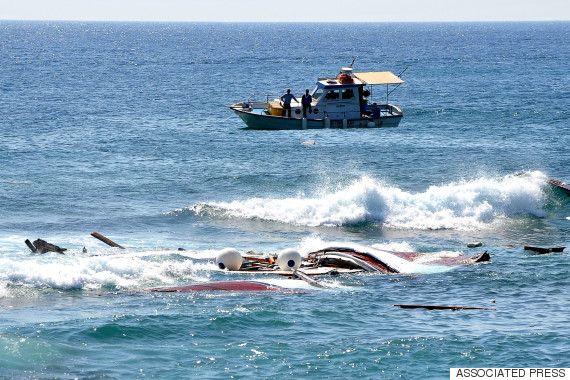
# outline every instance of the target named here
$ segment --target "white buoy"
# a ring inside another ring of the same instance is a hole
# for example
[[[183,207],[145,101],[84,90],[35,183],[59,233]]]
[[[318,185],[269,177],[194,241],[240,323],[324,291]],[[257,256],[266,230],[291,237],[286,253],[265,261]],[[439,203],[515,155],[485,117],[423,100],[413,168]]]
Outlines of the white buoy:
[[[281,270],[286,271],[293,271],[297,269],[301,264],[302,258],[299,252],[293,249],[285,249],[278,254],[277,259],[277,263]]]
[[[231,248],[227,248],[221,251],[220,251],[215,260],[216,264],[220,269],[225,270],[236,271],[240,269],[242,264],[242,259],[241,255],[237,249]]]

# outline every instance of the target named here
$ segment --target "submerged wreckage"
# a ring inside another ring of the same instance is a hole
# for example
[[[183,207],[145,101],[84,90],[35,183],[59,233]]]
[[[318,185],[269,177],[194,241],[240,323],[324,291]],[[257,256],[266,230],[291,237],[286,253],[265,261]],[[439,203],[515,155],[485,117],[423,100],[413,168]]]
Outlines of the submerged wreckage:
[[[461,252],[451,251],[425,252],[403,252],[391,251],[353,243],[330,243],[305,254],[304,257],[295,249],[286,249],[275,255],[263,255],[250,252],[245,256],[233,248],[227,248],[219,252],[214,261],[219,270],[236,274],[263,275],[278,275],[264,281],[252,280],[234,280],[177,286],[146,289],[142,291],[155,292],[223,291],[309,291],[326,286],[310,277],[321,275],[335,275],[368,272],[387,274],[426,274],[446,271],[454,267],[472,265],[490,260],[490,256],[486,251],[475,255],[466,255]],[[26,243],[34,253],[45,253],[50,251],[62,253],[65,249],[38,239],[33,244],[26,239]],[[126,248],[93,231],[92,236],[112,247],[122,249]],[[285,284],[282,280],[275,280],[281,276],[289,277]],[[39,249],[45,245],[50,249]]]
[[[339,243],[323,247],[309,253],[303,258],[297,250],[287,249],[274,256],[266,256],[256,255],[242,256],[238,250],[231,248],[226,248],[218,253],[215,262],[220,270],[236,273],[258,275],[275,275],[286,276],[300,279],[315,288],[324,286],[309,276],[348,274],[352,273],[371,272],[386,274],[424,274],[444,271],[456,266],[472,265],[490,260],[490,256],[486,251],[475,255],[465,255],[460,252],[443,251],[422,253],[416,252],[399,252],[384,250],[362,245],[349,243]],[[269,281],[245,280],[234,280],[165,288],[156,288],[147,290],[154,292],[220,291],[303,291],[308,289],[299,287],[289,282],[285,286]],[[303,283],[303,281],[292,281],[298,283]]]
[[[388,274],[414,274],[440,272],[447,267],[470,265],[481,262],[489,261],[490,255],[486,252],[471,256],[465,255],[459,252],[442,251],[438,252],[395,252],[352,243],[336,243],[311,252],[303,259],[300,253],[291,249],[287,249],[281,252],[276,256],[262,257],[249,256],[243,257],[237,250],[230,248],[221,251],[216,258],[216,263],[219,268],[244,273],[264,273],[290,276],[299,271],[307,275],[314,275],[365,272],[378,272]]]

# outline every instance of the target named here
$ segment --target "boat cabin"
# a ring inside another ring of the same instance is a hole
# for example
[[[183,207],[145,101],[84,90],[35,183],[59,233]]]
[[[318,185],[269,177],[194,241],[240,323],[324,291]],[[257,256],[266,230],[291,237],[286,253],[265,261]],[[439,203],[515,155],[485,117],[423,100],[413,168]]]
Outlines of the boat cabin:
[[[351,68],[343,68],[337,77],[331,78],[319,78],[314,89],[311,93],[312,99],[312,113],[307,115],[307,119],[321,119],[325,116],[332,120],[353,120],[368,116],[379,117],[381,110],[385,110],[385,107],[381,107],[374,103],[369,104],[368,99],[371,93],[365,86],[380,84],[399,84],[404,82],[401,79],[390,72],[353,73]],[[300,117],[302,107],[299,98],[299,103],[291,102],[292,109],[295,114],[293,117]]]
[[[307,115],[308,118],[322,118],[323,114],[328,116],[331,120],[354,119],[359,119],[365,110],[366,100],[364,89],[365,84],[357,78],[352,77],[351,73],[352,69],[343,68],[343,70],[337,78],[319,78],[314,89],[311,94],[313,100],[312,104],[313,112],[311,115]]]

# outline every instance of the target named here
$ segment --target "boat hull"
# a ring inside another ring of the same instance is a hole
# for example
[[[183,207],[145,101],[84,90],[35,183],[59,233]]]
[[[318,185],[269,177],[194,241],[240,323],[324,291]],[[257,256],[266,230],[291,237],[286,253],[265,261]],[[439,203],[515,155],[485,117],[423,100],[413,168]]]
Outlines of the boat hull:
[[[392,115],[376,117],[370,117],[358,119],[340,120],[316,119],[305,119],[294,117],[289,118],[280,116],[269,115],[258,112],[254,109],[243,107],[239,104],[230,106],[230,107],[243,121],[247,125],[246,129],[265,130],[294,130],[335,128],[339,129],[346,128],[374,128],[397,127],[403,115],[397,108],[393,106],[398,112]]]

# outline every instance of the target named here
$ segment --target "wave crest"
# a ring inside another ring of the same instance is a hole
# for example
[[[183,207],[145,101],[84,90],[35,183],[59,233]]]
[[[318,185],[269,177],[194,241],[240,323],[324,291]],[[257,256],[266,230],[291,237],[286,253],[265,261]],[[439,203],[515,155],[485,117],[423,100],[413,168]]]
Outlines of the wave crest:
[[[412,229],[450,229],[467,230],[481,228],[502,218],[528,214],[540,217],[546,216],[543,208],[547,178],[542,172],[530,172],[519,175],[509,175],[499,178],[481,178],[438,186],[432,186],[422,193],[411,193],[367,177],[359,179],[342,189],[315,197],[305,197],[276,199],[272,198],[253,198],[241,201],[200,203],[187,208],[199,215],[265,220],[303,226],[341,226],[368,223],[381,224],[388,227]]]

